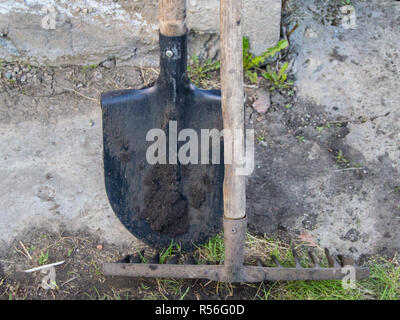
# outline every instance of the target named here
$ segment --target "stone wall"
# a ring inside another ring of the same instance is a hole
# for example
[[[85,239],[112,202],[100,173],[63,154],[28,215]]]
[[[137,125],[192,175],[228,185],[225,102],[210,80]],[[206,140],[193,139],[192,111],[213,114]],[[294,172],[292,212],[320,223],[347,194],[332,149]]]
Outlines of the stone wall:
[[[80,65],[97,64],[110,59],[115,59],[118,65],[129,64],[148,66],[156,66],[158,62],[158,0],[152,0],[2,0],[0,4],[0,59],[11,61],[17,60],[35,65],[39,64],[58,65],[75,64]],[[253,52],[257,54],[276,43],[280,34],[281,0],[243,0],[244,22],[244,33],[250,38]],[[218,39],[219,21],[219,1],[211,0],[188,0],[188,26],[190,30],[190,50],[203,58],[217,58],[219,43]],[[54,15],[56,24],[51,25],[51,20]]]

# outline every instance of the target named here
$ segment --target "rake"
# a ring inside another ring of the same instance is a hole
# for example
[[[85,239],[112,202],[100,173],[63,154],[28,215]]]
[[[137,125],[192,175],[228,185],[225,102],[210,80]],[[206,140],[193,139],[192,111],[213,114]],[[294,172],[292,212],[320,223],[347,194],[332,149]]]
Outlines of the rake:
[[[369,277],[369,269],[365,267],[358,267],[351,258],[342,256],[339,263],[325,248],[325,254],[328,261],[329,267],[325,268],[321,267],[314,255],[308,252],[314,267],[304,269],[300,264],[297,252],[293,249],[293,256],[296,264],[295,268],[284,268],[274,256],[276,267],[250,266],[244,264],[244,252],[247,224],[247,219],[245,211],[245,176],[237,174],[239,167],[239,161],[235,161],[235,153],[231,152],[232,164],[225,164],[224,195],[224,215],[223,222],[225,253],[224,265],[191,265],[147,263],[105,263],[102,268],[104,276],[166,278],[203,279],[232,283],[286,280],[341,280],[349,271],[349,266],[353,272],[353,279],[363,279]],[[241,22],[241,0],[221,0],[221,67],[222,89],[222,106],[224,129],[244,131],[243,82],[243,67]],[[235,149],[235,142],[224,138],[224,153]],[[243,146],[243,141],[239,141],[239,145]]]

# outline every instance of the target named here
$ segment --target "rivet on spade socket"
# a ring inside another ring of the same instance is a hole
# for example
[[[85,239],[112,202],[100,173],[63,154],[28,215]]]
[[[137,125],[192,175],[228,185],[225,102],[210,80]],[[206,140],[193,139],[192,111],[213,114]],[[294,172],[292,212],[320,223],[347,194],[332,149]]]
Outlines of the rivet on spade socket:
[[[231,231],[233,232],[231,233],[236,233],[237,231],[237,230],[234,226]]]
[[[171,50],[167,50],[166,52],[166,56],[169,58],[171,58],[174,54]]]

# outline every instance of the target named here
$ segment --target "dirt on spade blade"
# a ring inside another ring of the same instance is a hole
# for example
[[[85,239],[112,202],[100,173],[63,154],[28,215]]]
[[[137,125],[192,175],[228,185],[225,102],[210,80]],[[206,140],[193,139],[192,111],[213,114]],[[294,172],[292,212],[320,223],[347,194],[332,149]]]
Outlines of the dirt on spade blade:
[[[145,218],[153,230],[163,234],[174,236],[186,233],[189,228],[188,209],[188,202],[183,196],[180,189],[179,165],[156,165],[151,170],[149,175],[146,177],[144,182],[148,189],[145,195],[145,210],[143,210],[141,218]]]

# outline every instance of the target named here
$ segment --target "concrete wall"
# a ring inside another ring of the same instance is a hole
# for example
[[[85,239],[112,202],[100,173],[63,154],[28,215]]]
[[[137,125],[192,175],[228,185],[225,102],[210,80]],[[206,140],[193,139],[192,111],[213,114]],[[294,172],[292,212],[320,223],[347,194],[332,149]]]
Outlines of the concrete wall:
[[[158,65],[158,0],[152,0],[2,0],[0,4],[0,59],[11,61],[15,60],[37,64],[59,65],[72,64],[81,65],[99,63],[113,57],[118,64],[129,64],[151,66]],[[280,34],[281,0],[243,0],[244,20],[244,31],[251,41],[253,52],[258,53],[275,44]],[[190,50],[205,58],[214,58],[218,55],[219,1],[213,0],[188,0],[188,26],[191,32],[190,41]],[[55,22],[54,29],[47,29],[54,10]]]

